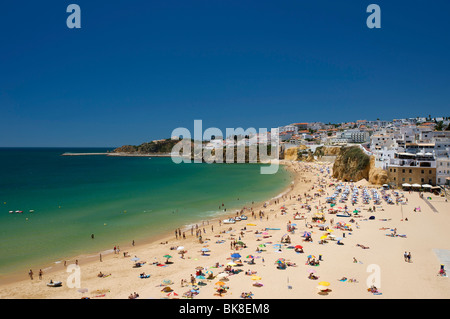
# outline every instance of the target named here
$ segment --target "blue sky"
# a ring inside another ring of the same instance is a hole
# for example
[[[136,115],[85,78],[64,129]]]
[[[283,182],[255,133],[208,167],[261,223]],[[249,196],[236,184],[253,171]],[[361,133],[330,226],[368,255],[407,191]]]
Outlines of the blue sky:
[[[125,144],[137,144],[154,139],[169,137],[173,129],[183,126],[193,131],[193,120],[202,119],[204,127],[270,128],[295,122],[333,122],[423,116],[450,116],[450,18],[450,2],[446,0],[420,1],[366,1],[360,0],[324,1],[280,0],[240,1],[228,0],[138,1],[73,0],[17,1],[2,2],[0,17],[0,146],[119,146]],[[366,26],[367,6],[376,2],[381,8],[381,29],[370,29]],[[81,7],[81,29],[68,29],[66,7],[74,2]]]

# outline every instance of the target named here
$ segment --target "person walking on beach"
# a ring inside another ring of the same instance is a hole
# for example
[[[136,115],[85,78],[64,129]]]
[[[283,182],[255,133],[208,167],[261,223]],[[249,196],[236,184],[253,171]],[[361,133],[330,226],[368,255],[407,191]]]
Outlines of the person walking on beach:
[[[32,281],[33,279],[33,272],[30,268],[29,272],[29,276]]]
[[[411,253],[409,252],[407,256],[407,260],[409,264],[411,261]]]
[[[404,261],[407,262],[408,256],[407,252],[405,250],[404,255]]]
[[[41,268],[39,271],[39,275],[38,273],[39,277],[39,279],[42,280],[42,277],[43,273]]]

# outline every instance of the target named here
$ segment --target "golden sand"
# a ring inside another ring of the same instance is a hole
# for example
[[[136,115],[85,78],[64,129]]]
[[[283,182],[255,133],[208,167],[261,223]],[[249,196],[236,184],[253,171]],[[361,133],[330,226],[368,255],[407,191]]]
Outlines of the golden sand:
[[[376,212],[367,211],[373,204],[362,205],[360,200],[354,207],[348,202],[350,212],[356,207],[361,209],[361,216],[351,223],[349,217],[339,217],[329,212],[330,205],[325,203],[325,198],[333,193],[336,188],[329,183],[335,182],[325,173],[321,174],[318,168],[329,164],[285,162],[286,166],[294,173],[294,182],[290,190],[276,201],[272,198],[267,207],[258,206],[252,207],[255,217],[246,209],[245,214],[249,219],[219,226],[219,219],[197,224],[202,231],[203,244],[187,230],[186,239],[178,238],[171,234],[150,243],[123,246],[118,254],[111,253],[91,260],[79,259],[80,287],[69,288],[73,273],[68,273],[66,267],[76,262],[74,258],[44,274],[42,279],[38,278],[38,269],[34,269],[33,281],[25,274],[18,280],[1,286],[0,299],[49,298],[78,299],[84,297],[103,299],[124,299],[137,292],[140,299],[153,298],[182,298],[187,291],[195,290],[194,299],[239,299],[243,293],[251,293],[252,299],[326,298],[371,298],[450,298],[450,285],[447,277],[437,276],[441,262],[432,249],[450,250],[450,207],[443,197],[432,196],[430,203],[439,211],[435,213],[418,193],[398,192],[407,200],[407,204],[389,205],[383,200],[381,204],[376,206]],[[328,239],[321,245],[320,238],[327,235],[326,230],[320,230],[321,224],[312,223],[312,218],[316,216],[322,206],[324,210],[324,216],[334,237],[344,237],[341,241],[344,245],[337,245],[337,241]],[[224,273],[233,253],[240,253],[242,266],[230,266],[235,271],[242,270],[236,274]],[[212,272],[213,279],[196,279],[195,285],[191,285],[191,275],[196,278],[196,270],[201,269],[206,278]],[[314,266],[305,264],[309,255],[314,255],[316,260],[321,258],[320,265]],[[141,268],[133,268],[134,263],[131,259],[136,256],[145,263]],[[246,248],[232,249],[231,242],[240,241],[245,242]],[[284,269],[278,269],[276,261],[282,257],[289,265]],[[47,287],[49,280],[62,281],[62,287]],[[335,228],[338,222],[350,225],[351,230],[343,230]],[[305,231],[311,232],[313,242],[303,242]],[[372,294],[367,288],[375,283],[380,294]],[[296,212],[304,213],[306,220],[293,220]],[[284,234],[289,234],[291,244],[280,243]],[[287,232],[288,222],[296,225],[295,233]],[[182,245],[187,252],[182,256],[176,248]],[[292,247],[302,245],[304,253],[298,253]],[[218,294],[219,281],[223,282],[224,293]],[[412,254],[410,262],[405,261],[404,252]],[[319,277],[316,281],[308,278],[310,272]],[[256,251],[260,244],[266,244],[261,253]],[[149,278],[139,278],[141,273],[150,274]],[[170,264],[166,264],[166,255],[171,255]],[[304,205],[311,205],[311,211],[305,210]],[[421,212],[414,212],[414,207],[421,207]],[[252,258],[248,255],[253,255],[255,264],[248,263]],[[202,247],[210,250],[202,255]],[[398,236],[385,236],[393,233],[392,228]],[[259,211],[264,211],[264,216],[260,219]],[[124,257],[123,251],[128,251],[129,257]],[[110,276],[98,277],[99,272]],[[266,230],[266,228],[278,228],[281,230]],[[335,208],[346,204],[337,203]],[[344,276],[348,280],[340,281]],[[221,267],[215,268],[217,262]]]

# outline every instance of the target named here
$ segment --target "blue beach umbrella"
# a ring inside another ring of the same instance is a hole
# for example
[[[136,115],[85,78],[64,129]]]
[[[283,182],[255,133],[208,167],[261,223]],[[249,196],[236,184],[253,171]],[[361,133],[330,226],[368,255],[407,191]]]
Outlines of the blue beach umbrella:
[[[233,258],[239,258],[242,256],[238,253],[235,253],[230,256]]]

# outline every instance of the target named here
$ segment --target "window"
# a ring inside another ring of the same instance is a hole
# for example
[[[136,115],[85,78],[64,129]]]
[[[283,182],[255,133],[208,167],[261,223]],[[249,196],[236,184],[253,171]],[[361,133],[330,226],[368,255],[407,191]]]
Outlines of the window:
[[[409,173],[412,173],[412,169],[409,169]]]

